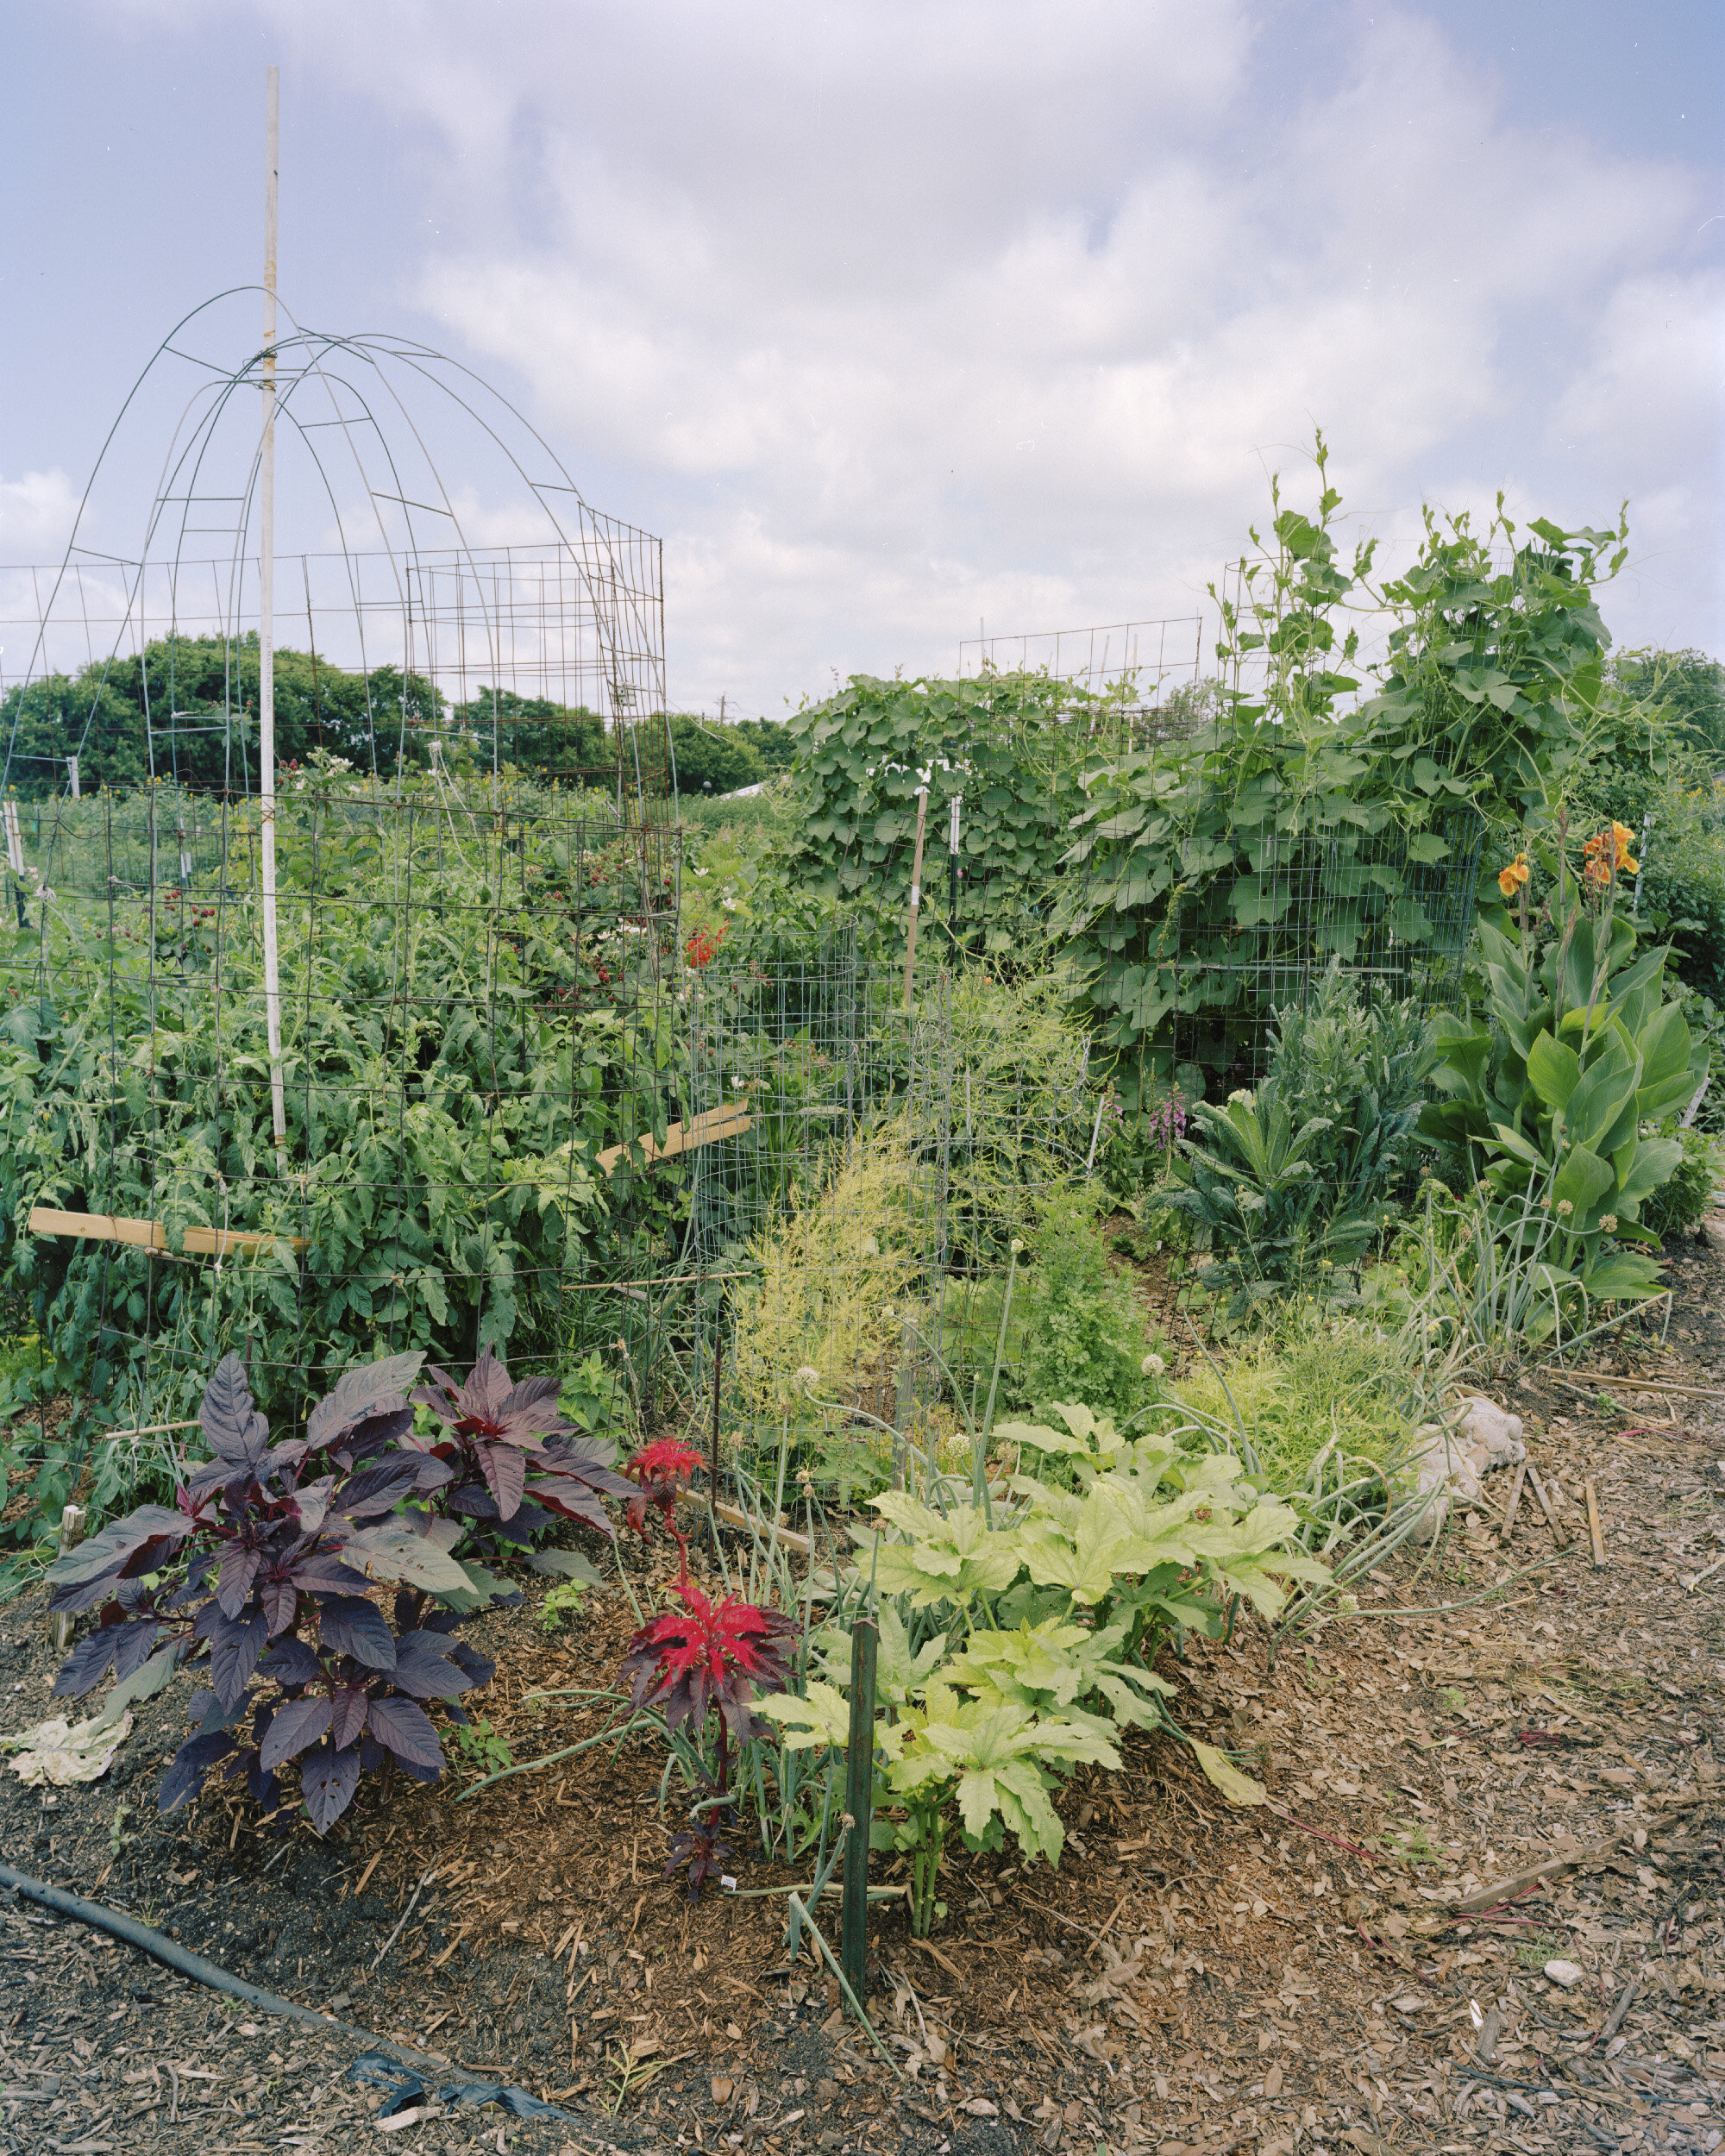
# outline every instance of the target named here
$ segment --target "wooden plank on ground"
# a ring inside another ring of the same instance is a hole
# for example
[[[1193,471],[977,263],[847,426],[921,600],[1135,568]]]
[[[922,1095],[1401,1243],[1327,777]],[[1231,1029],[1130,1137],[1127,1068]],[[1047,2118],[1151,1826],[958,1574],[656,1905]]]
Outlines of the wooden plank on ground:
[[[697,1147],[743,1133],[752,1126],[752,1119],[743,1101],[730,1101],[697,1116],[687,1125],[670,1124],[663,1144],[657,1143],[650,1132],[641,1134],[633,1143],[641,1147],[646,1165],[651,1166]],[[613,1171],[630,1149],[621,1144],[604,1150],[597,1156],[599,1166],[607,1173]]]
[[[39,1206],[30,1212],[28,1229],[34,1234],[116,1241],[147,1250],[169,1251],[169,1237],[161,1223],[145,1219],[72,1213]],[[304,1238],[257,1232],[218,1229],[192,1225],[184,1231],[184,1250],[189,1254],[223,1257],[231,1253],[253,1254],[269,1251],[281,1240],[296,1249],[304,1248]]]

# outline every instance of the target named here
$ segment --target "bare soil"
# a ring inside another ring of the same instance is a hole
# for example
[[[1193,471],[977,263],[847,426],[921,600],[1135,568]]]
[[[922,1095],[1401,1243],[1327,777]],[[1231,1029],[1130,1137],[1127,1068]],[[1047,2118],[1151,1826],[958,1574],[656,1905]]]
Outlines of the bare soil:
[[[1122,1774],[1081,1777],[1062,1798],[1070,1837],[1059,1874],[957,1852],[944,1888],[950,1915],[925,1943],[890,1904],[874,1920],[870,2013],[902,2078],[881,2067],[827,1977],[783,1952],[782,1870],[737,1849],[740,1893],[689,1901],[662,1873],[675,1800],[661,1816],[662,1749],[603,1746],[462,1797],[482,1768],[456,1758],[441,1785],[361,1802],[323,1843],[300,1820],[283,1835],[227,1789],[166,1821],[153,1802],[157,1770],[185,1731],[184,1680],[152,1703],[103,1783],[43,1795],[0,1774],[0,1848],[17,1867],[136,1915],[256,1984],[558,2102],[580,2122],[502,2121],[495,2109],[409,2128],[411,2147],[806,2148],[986,2156],[1012,2148],[1189,2152],[1711,2151],[1725,2141],[1725,1570],[1701,1578],[1725,1545],[1725,1221],[1671,1259],[1678,1302],[1667,1344],[1627,1341],[1600,1365],[1609,1382],[1531,1369],[1498,1392],[1521,1414],[1563,1539],[1528,1491],[1502,1544],[1500,1487],[1432,1553],[1400,1559],[1346,1614],[1272,1655],[1261,1628],[1168,1664],[1184,1726],[1258,1754],[1270,1806],[1229,1810],[1170,1739],[1132,1739]],[[147,2151],[359,2148],[376,2143],[375,2099],[345,2075],[360,2042],[242,2013],[136,1954],[21,1907],[0,1911],[0,2148]],[[535,1693],[607,1685],[636,1617],[621,1588],[591,1594],[570,1633],[547,1634],[535,1609],[490,1615],[473,1635],[499,1663],[490,1693],[469,1702],[524,1763],[603,1728],[605,1705]],[[0,1611],[0,1727],[41,1719],[52,1677],[39,1604]],[[1593,1565],[1583,1497],[1590,1479],[1603,1524],[1605,1565]],[[663,1588],[637,1556],[637,1593]]]

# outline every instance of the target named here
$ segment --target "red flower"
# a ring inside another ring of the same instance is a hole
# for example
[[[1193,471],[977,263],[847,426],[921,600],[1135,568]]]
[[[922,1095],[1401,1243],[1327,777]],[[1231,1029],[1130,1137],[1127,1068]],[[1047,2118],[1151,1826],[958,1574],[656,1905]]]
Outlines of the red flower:
[[[750,1709],[757,1691],[781,1692],[789,1680],[786,1643],[800,1628],[788,1615],[731,1598],[714,1603],[690,1582],[676,1590],[686,1608],[663,1613],[634,1635],[622,1666],[637,1708],[662,1708],[668,1728],[673,1732],[687,1720],[698,1738],[713,1706],[718,1708],[726,1731],[740,1743],[760,1733]]]
[[[690,966],[696,968],[705,968],[716,955],[724,939],[725,929],[722,924],[717,931],[698,929],[691,934],[685,945],[685,957]]]
[[[660,1510],[668,1531],[677,1535],[673,1517],[675,1501],[687,1491],[693,1478],[705,1465],[699,1455],[678,1439],[658,1439],[641,1449],[626,1463],[622,1472],[638,1485],[625,1507],[629,1524],[639,1532],[645,1534],[647,1509],[649,1504]]]

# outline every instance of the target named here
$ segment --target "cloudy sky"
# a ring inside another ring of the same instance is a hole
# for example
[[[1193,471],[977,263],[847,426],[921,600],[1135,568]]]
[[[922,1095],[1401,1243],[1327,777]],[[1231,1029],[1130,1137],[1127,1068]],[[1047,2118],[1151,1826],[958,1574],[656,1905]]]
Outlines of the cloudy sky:
[[[282,65],[281,292],[302,323],[406,333],[455,353],[518,401],[596,505],[664,535],[671,697],[683,707],[773,711],[852,670],[952,671],[960,637],[1193,614],[1282,469],[1297,497],[1314,423],[1326,429],[1346,506],[1392,550],[1408,543],[1423,500],[1601,523],[1628,498],[1634,560],[1607,608],[1620,642],[1725,649],[1721,523],[1725,305],[1725,13],[1714,0],[40,0],[0,10],[0,561],[49,560],[64,546],[78,494],[137,370],[175,321],[208,295],[258,277],[264,65]],[[84,536],[123,552],[156,480],[147,442],[117,454]],[[505,536],[519,505],[451,444],[439,454],[489,536]]]

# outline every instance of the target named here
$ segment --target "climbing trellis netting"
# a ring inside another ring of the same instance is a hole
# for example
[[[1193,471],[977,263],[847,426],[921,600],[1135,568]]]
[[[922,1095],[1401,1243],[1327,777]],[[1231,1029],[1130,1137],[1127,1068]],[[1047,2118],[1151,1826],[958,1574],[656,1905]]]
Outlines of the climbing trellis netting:
[[[590,1341],[632,1339],[668,1228],[648,1156],[676,1112],[671,1052],[678,868],[666,727],[661,542],[591,508],[541,436],[467,369],[405,340],[285,332],[257,351],[254,293],[214,301],[178,326],[126,401],[61,563],[0,573],[0,732],[10,894],[0,957],[5,1257],[41,1360],[41,1387],[95,1428],[170,1423],[185,1415],[213,1356],[240,1344],[273,1412],[354,1359],[417,1346],[461,1363],[494,1344],[520,1369],[564,1365]],[[273,457],[259,418],[274,405]]]

